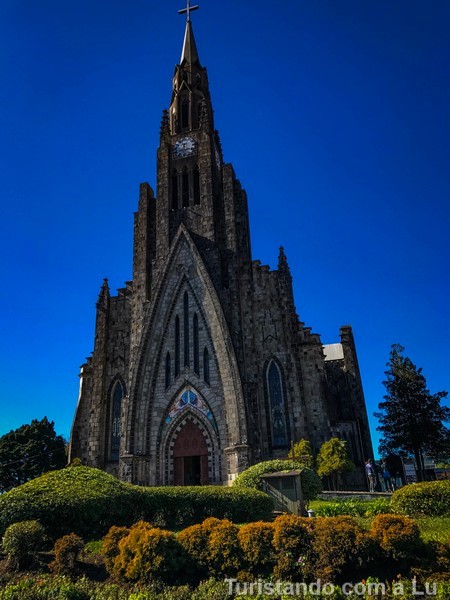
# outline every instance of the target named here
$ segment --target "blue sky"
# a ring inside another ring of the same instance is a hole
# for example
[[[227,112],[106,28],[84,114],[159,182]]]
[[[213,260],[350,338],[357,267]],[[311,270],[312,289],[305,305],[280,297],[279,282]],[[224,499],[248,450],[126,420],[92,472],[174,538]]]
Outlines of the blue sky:
[[[287,0],[279,7],[267,0],[204,2],[192,18],[201,60],[208,68],[217,127],[220,132],[226,161],[231,161],[249,196],[253,256],[275,268],[279,245],[284,244],[294,278],[296,305],[301,319],[328,343],[337,342],[340,325],[353,325],[370,416],[385,392],[381,383],[391,344],[398,341],[417,365],[422,366],[432,392],[449,388],[450,340],[449,301],[450,169],[449,105],[450,5],[447,0],[429,2],[409,0]],[[162,109],[169,106],[173,69],[180,56],[185,18],[177,15],[182,1],[52,0],[0,0],[0,84],[1,284],[1,357],[0,434],[45,414],[55,421],[57,431],[68,437],[77,399],[79,367],[92,350],[96,299],[103,277],[108,276],[113,291],[131,277],[132,226],[140,182],[147,181],[155,188],[155,163]],[[375,448],[378,439],[371,422]]]

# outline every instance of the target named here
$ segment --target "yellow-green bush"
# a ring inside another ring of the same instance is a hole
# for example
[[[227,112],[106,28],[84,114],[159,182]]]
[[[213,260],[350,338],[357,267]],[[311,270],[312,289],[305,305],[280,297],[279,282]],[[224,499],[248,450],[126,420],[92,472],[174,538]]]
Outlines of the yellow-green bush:
[[[394,492],[391,501],[391,506],[392,512],[409,516],[427,516],[446,517],[450,516],[450,480],[445,480],[441,481],[425,482],[405,486]]]
[[[77,570],[77,560],[79,553],[84,549],[84,541],[77,535],[73,533],[64,536],[56,541],[54,547],[54,560],[48,565],[53,572],[63,574],[74,574]]]
[[[43,549],[45,542],[45,529],[38,521],[32,520],[28,520],[15,523],[9,526],[6,530],[2,540],[2,550],[7,555],[11,568],[20,569],[29,566],[33,561],[38,551]]]
[[[310,550],[312,538],[313,528],[312,519],[307,519],[291,515],[285,514],[276,518],[273,523],[274,529],[273,543],[276,554],[276,564],[274,568],[274,575],[276,579],[299,581],[303,579],[303,565]]]
[[[379,545],[386,557],[395,559],[414,558],[423,547],[419,528],[416,522],[411,518],[400,515],[388,514],[384,515],[377,515],[374,519],[371,526],[370,533]]]
[[[238,540],[241,548],[246,569],[254,576],[267,576],[272,572],[275,562],[275,550],[273,545],[274,531],[274,524],[260,521],[248,524],[241,527],[238,533]]]
[[[361,561],[365,562],[369,554],[369,539],[366,533],[351,516],[340,516],[338,517],[319,517],[314,520],[314,531],[311,552],[307,559],[304,569],[310,579],[320,579],[324,581],[336,582],[343,573],[353,579]]]
[[[115,559],[119,554],[119,544],[120,540],[129,534],[130,529],[126,527],[122,527],[112,526],[102,541],[101,553],[103,557],[106,569],[110,573],[112,573]]]
[[[183,566],[184,560],[182,549],[175,535],[171,532],[155,528],[151,524],[141,521],[130,527],[128,534],[122,537],[118,543],[119,554],[109,562],[110,574],[123,581],[134,581],[149,582],[156,581],[175,583]]]

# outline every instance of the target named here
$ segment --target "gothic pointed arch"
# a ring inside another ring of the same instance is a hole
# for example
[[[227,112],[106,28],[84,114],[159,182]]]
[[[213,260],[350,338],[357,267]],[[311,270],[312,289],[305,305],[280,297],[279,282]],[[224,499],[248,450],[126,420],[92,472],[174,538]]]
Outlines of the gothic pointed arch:
[[[290,428],[284,371],[280,362],[274,356],[267,361],[264,369],[264,373],[267,426],[268,432],[270,433],[271,445],[273,449],[280,449],[289,447],[290,433]]]
[[[220,416],[218,436],[222,447],[232,447],[244,444],[248,438],[245,406],[241,380],[236,357],[224,313],[212,280],[196,246],[185,226],[181,224],[177,232],[155,289],[140,344],[136,352],[136,366],[132,375],[127,422],[126,452],[130,455],[138,454],[152,456],[157,452],[156,441],[149,433],[154,430],[161,418],[161,403],[155,404],[154,400],[167,346],[166,333],[173,325],[179,300],[187,288],[197,314],[210,352],[210,361],[215,371],[214,390],[206,388],[204,393],[211,397],[211,407],[215,415]],[[167,392],[171,394],[176,378]],[[159,340],[159,346],[155,346],[155,340]],[[200,385],[205,383],[197,378]],[[227,477],[224,470],[222,478]],[[196,376],[192,368],[192,376]]]
[[[114,462],[119,461],[121,436],[122,432],[122,416],[123,402],[126,395],[126,390],[124,382],[121,376],[117,375],[112,381],[109,387],[108,396],[108,404],[106,430],[106,456],[109,461]]]

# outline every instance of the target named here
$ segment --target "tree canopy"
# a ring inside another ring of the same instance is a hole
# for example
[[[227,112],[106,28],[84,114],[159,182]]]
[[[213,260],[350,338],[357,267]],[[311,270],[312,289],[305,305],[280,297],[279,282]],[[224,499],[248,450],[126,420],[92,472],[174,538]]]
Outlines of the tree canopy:
[[[347,442],[336,437],[333,437],[322,445],[316,460],[318,469],[317,471],[320,477],[329,477],[331,481],[333,489],[338,489],[339,475],[347,472],[352,472],[355,468],[353,462],[349,459],[346,447]]]
[[[421,368],[417,368],[409,358],[403,354],[405,349],[399,344],[394,344],[391,349],[388,369],[385,373],[387,379],[383,382],[387,392],[379,406],[379,412],[374,413],[380,423],[377,428],[382,434],[379,449],[380,454],[384,455],[397,453],[404,456],[414,456],[416,461],[419,480],[424,479],[424,453],[434,458],[448,455],[450,448],[450,439],[449,430],[445,425],[450,419],[450,409],[440,403],[448,394],[445,390],[432,395],[427,388],[427,384]]]
[[[66,464],[65,442],[62,436],[56,434],[53,423],[45,417],[41,420],[32,420],[31,424],[26,424],[0,437],[0,492],[4,492],[39,476],[48,471],[63,468]]]
[[[300,441],[295,443],[290,450],[287,457],[300,465],[311,469],[315,469],[315,461],[312,447],[310,442],[305,439],[301,439]]]

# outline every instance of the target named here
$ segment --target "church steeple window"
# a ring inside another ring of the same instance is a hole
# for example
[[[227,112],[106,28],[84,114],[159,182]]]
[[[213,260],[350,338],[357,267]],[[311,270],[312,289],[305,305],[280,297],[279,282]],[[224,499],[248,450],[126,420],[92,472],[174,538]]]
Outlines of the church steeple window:
[[[199,206],[200,202],[200,174],[198,165],[196,165],[193,172],[193,182],[194,204]]]
[[[167,352],[166,356],[165,367],[165,386],[166,390],[170,385],[171,383],[171,359],[170,352]]]
[[[199,333],[198,318],[197,313],[194,313],[193,320],[193,348],[194,370],[195,373],[199,374],[200,370],[199,343]]]
[[[123,395],[124,395],[121,383],[118,381],[113,388],[111,402],[111,424],[110,447],[110,461],[119,461],[121,425],[121,411]]]
[[[187,291],[184,294],[184,365],[189,368],[190,364],[190,354],[189,325],[190,327],[189,318],[189,297]]]
[[[188,171],[186,167],[184,167],[182,173],[182,206],[185,207],[189,207],[189,175]]]
[[[182,130],[185,129],[189,128],[189,101],[187,98],[183,98],[181,102],[181,126]]]
[[[174,168],[171,179],[171,185],[172,209],[177,211],[178,207],[178,177],[177,172]]]
[[[204,348],[203,359],[203,376],[205,383],[210,384],[210,365],[209,352],[207,348],[207,347]]]
[[[175,377],[178,377],[180,373],[180,320],[178,314],[175,319]]]
[[[283,387],[282,375],[278,366],[274,361],[270,362],[267,372],[267,387],[269,400],[270,418],[272,434],[272,443],[274,448],[283,448],[288,446],[288,439],[286,419],[286,411]]]

